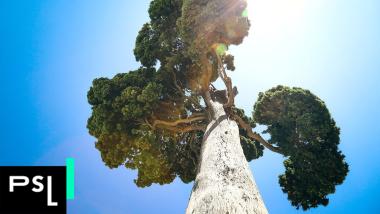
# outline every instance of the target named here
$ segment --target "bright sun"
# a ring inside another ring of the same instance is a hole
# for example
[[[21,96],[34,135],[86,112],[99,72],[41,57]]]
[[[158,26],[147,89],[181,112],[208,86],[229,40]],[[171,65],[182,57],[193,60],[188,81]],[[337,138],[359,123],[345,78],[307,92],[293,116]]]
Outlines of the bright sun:
[[[252,25],[251,29],[255,32],[256,36],[269,38],[274,38],[285,33],[290,32],[301,23],[303,18],[305,6],[305,0],[248,0],[248,15],[251,21]]]

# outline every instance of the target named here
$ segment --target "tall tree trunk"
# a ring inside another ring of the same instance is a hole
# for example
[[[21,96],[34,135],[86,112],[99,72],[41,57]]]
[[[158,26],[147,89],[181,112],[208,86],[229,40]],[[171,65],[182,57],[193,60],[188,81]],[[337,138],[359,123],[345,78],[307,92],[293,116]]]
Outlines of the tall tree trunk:
[[[213,119],[208,126],[203,140],[200,163],[187,209],[186,214],[264,214],[268,213],[254,180],[240,144],[239,130],[235,121],[228,119],[222,104],[211,100],[209,104],[213,112]]]

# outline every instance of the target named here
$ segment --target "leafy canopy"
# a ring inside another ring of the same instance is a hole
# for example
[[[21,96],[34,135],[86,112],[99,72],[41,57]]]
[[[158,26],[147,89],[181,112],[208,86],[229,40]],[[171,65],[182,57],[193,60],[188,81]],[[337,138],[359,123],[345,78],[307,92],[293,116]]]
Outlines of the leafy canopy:
[[[279,182],[284,192],[288,194],[288,198],[295,207],[301,207],[306,210],[311,207],[315,207],[320,204],[327,205],[328,203],[327,195],[335,192],[335,186],[342,183],[348,172],[348,166],[344,161],[344,155],[338,150],[339,138],[339,130],[331,116],[324,102],[307,90],[299,88],[292,88],[279,86],[260,94],[254,108],[253,116],[256,122],[267,126],[266,132],[270,134],[270,143],[279,147],[283,153],[288,159],[284,161],[285,173],[279,176]]]
[[[246,0],[152,0],[149,9],[150,22],[143,25],[136,39],[134,54],[141,67],[136,70],[118,74],[112,78],[99,78],[95,79],[88,93],[88,101],[92,108],[92,113],[87,125],[90,134],[97,139],[96,148],[100,151],[102,159],[109,168],[116,168],[123,165],[127,168],[138,170],[138,175],[135,182],[138,187],[145,187],[155,183],[164,184],[171,183],[177,176],[185,183],[193,181],[196,175],[203,135],[212,113],[207,106],[207,93],[227,100],[236,95],[237,90],[232,92],[231,80],[226,75],[224,70],[235,70],[234,57],[226,52],[229,46],[240,44],[248,33],[250,24],[247,18]],[[279,182],[294,206],[306,208],[328,203],[327,194],[335,192],[335,186],[343,182],[348,170],[344,157],[338,149],[339,139],[339,132],[324,103],[308,91],[298,88],[290,88],[279,86],[259,95],[252,118],[245,115],[243,110],[238,108],[231,102],[225,103],[225,109],[230,118],[238,121],[242,148],[248,161],[261,157],[265,147],[282,154],[289,159],[285,160],[286,173],[280,176]],[[257,124],[267,125],[267,131],[271,136],[268,143],[252,130]],[[227,91],[219,91],[213,88],[212,84],[220,76],[226,84]]]
[[[88,93],[88,100],[92,107],[92,114],[88,121],[89,133],[97,138],[96,148],[101,152],[102,158],[106,165],[113,168],[123,165],[128,168],[138,170],[138,176],[134,183],[141,187],[149,186],[153,183],[163,184],[172,182],[177,175],[185,182],[194,180],[205,126],[207,122],[207,112],[204,105],[201,105],[201,91],[208,90],[211,79],[215,80],[217,76],[216,66],[209,62],[217,60],[214,51],[218,43],[224,42],[225,47],[231,43],[238,43],[237,38],[240,33],[240,42],[248,31],[248,20],[240,15],[245,7],[245,1],[234,1],[238,6],[231,5],[231,1],[193,1],[171,0],[155,0],[150,3],[149,14],[151,21],[143,25],[137,37],[134,52],[136,59],[143,65],[139,69],[118,75],[110,79],[106,78],[95,79]],[[248,161],[263,155],[263,147],[246,136],[242,133],[242,145]],[[229,25],[236,25],[247,30],[233,34],[233,29],[229,30],[230,38],[222,38]],[[202,38],[197,38],[195,33],[187,29],[196,29],[201,30],[208,35]],[[184,124],[168,125],[168,123],[191,118],[195,121]],[[233,68],[233,56],[228,56],[225,63]],[[192,43],[196,39],[202,43],[202,47]],[[203,23],[207,23],[212,29],[204,29]],[[217,27],[220,39],[214,39]],[[214,20],[219,20],[218,27],[213,24]],[[235,108],[242,114],[242,110]]]

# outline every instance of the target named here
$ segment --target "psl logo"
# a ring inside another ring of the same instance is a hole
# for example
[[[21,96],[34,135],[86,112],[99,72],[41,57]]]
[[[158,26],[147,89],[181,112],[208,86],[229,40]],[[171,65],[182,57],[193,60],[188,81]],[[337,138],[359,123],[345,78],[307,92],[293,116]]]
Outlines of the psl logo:
[[[9,179],[9,192],[14,192],[15,186],[19,186],[19,187],[23,186],[27,186],[29,183],[29,178],[26,176],[10,176]],[[53,202],[52,199],[52,176],[47,176],[47,206],[58,206],[58,202]],[[38,193],[43,191],[44,189],[44,185],[41,181],[45,178],[42,176],[38,175],[33,177],[32,181],[35,187],[31,188],[32,191]],[[20,182],[15,182],[17,181],[22,181]]]
[[[9,214],[28,214],[32,213],[39,214],[66,214],[67,199],[74,199],[73,189],[74,179],[74,170],[73,161],[72,159],[68,161],[68,166],[51,166],[47,167],[41,166],[0,166],[0,213]]]

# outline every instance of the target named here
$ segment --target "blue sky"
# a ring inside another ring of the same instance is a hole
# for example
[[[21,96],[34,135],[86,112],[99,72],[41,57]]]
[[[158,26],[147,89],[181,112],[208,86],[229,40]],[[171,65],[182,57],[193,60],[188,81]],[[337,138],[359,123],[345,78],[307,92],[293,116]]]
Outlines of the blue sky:
[[[177,180],[169,185],[155,185],[141,190],[133,184],[136,172],[123,169],[111,170],[105,167],[94,145],[95,140],[87,134],[86,121],[90,114],[90,108],[85,97],[93,78],[104,76],[111,77],[117,73],[129,71],[138,67],[132,52],[136,35],[142,24],[148,21],[147,12],[149,1],[93,0],[71,1],[55,0],[14,1],[0,1],[0,72],[1,121],[0,138],[0,165],[63,165],[66,157],[74,157],[76,161],[76,199],[69,202],[69,213],[126,213],[130,214],[147,213],[184,213],[192,185],[186,185]],[[232,47],[230,51],[235,55],[237,70],[230,75],[240,90],[235,102],[249,114],[259,92],[279,84],[308,88],[326,102],[333,116],[341,128],[341,147],[350,165],[350,172],[345,181],[330,198],[330,206],[313,209],[309,213],[379,213],[380,177],[380,122],[380,40],[380,2],[376,0],[248,0],[252,27],[249,36],[240,46]],[[249,163],[270,213],[303,213],[292,208],[278,185],[277,176],[284,171],[281,157],[268,151],[262,159]]]

